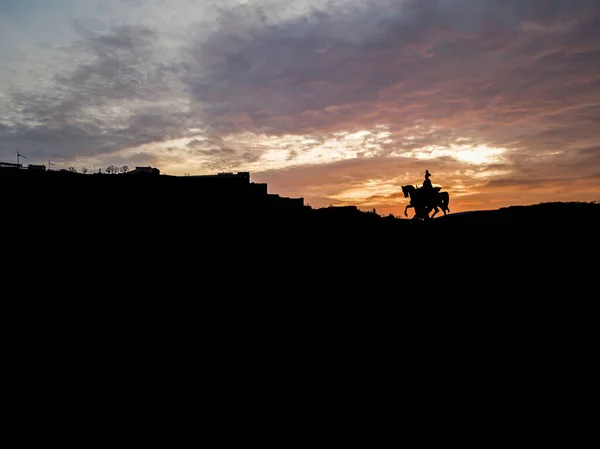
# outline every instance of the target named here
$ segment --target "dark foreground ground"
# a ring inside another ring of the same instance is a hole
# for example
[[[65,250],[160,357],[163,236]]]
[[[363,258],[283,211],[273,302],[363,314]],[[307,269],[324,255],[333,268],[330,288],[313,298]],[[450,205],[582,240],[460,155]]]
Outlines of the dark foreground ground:
[[[313,209],[306,207],[298,210],[256,209],[241,205],[237,207],[166,204],[158,208],[149,201],[138,204],[126,204],[98,199],[92,203],[74,198],[67,202],[45,203],[19,202],[3,209],[2,232],[7,266],[26,268],[44,260],[48,269],[84,269],[102,279],[115,275],[122,275],[141,284],[158,281],[151,272],[170,273],[181,280],[202,279],[234,273],[238,276],[255,276],[258,284],[277,280],[279,271],[296,283],[338,280],[346,282],[359,282],[363,273],[386,273],[407,286],[415,276],[430,276],[428,290],[443,289],[449,269],[465,273],[491,268],[485,276],[509,278],[522,274],[546,277],[543,267],[549,266],[564,274],[577,264],[583,270],[597,266],[600,219],[600,205],[595,203],[551,203],[448,215],[425,223],[362,212],[354,207]],[[483,277],[470,277],[470,282],[485,282]],[[73,280],[69,271],[59,278]]]
[[[242,287],[259,295],[289,295],[308,287],[315,294],[351,296],[368,290],[378,297],[398,294],[401,289],[412,289],[415,295],[444,294],[457,291],[494,296],[504,286],[511,285],[511,295],[540,295],[543,288],[554,295],[562,291],[554,286],[570,283],[572,289],[589,288],[595,280],[599,247],[600,203],[551,203],[451,214],[424,223],[359,211],[356,207],[335,207],[311,209],[226,182],[217,189],[177,178],[138,178],[50,173],[45,175],[0,176],[3,201],[1,227],[5,280],[28,279],[28,287],[40,286],[35,276],[52,277],[52,284],[67,290],[117,294],[142,292],[195,291],[225,292]],[[124,281],[130,288],[119,287]]]
[[[318,394],[320,401],[338,388],[340,405],[352,400],[346,392],[360,383],[382,399],[404,382],[423,407],[423,391],[435,396],[456,394],[452,409],[470,395],[478,416],[482,400],[494,407],[504,399],[511,411],[526,397],[542,405],[556,405],[556,396],[546,393],[564,381],[564,371],[578,377],[567,383],[570,395],[587,371],[596,316],[600,205],[584,203],[555,203],[452,215],[421,223],[342,208],[283,210],[155,197],[124,200],[120,195],[87,197],[75,189],[68,198],[48,194],[7,197],[2,213],[2,282],[3,316],[14,375],[43,393],[77,387],[78,394],[92,387],[105,397],[118,392],[144,405],[161,400],[148,393],[163,385],[185,398],[183,391],[203,379],[202,391],[232,392],[238,401],[253,392],[252,413],[265,395]],[[523,421],[530,425],[530,408],[525,408]],[[66,381],[69,388],[53,388]]]
[[[229,436],[231,411],[240,409],[246,417],[277,415],[281,430],[301,434],[282,411],[282,399],[297,409],[305,404],[311,416],[330,426],[332,409],[320,406],[336,403],[359,417],[371,416],[395,429],[387,401],[402,395],[405,415],[431,416],[431,404],[444,412],[445,441],[462,428],[461,436],[491,437],[507,435],[506,428],[546,431],[567,409],[581,427],[591,419],[575,413],[590,390],[596,325],[600,205],[593,203],[554,203],[451,215],[423,223],[362,212],[354,208],[284,209],[224,198],[181,196],[158,189],[84,189],[67,182],[60,186],[2,185],[0,273],[8,385],[16,388],[26,405],[31,397],[46,415],[65,417],[55,404],[89,407],[90,399],[107,406],[112,418],[122,416],[127,425],[164,407],[180,424],[196,414],[188,412],[197,390],[203,398],[199,405]],[[419,419],[419,436],[433,434],[428,420]],[[80,413],[83,428],[90,423],[89,413]],[[257,429],[242,428],[245,440]],[[264,415],[264,404],[276,412]]]

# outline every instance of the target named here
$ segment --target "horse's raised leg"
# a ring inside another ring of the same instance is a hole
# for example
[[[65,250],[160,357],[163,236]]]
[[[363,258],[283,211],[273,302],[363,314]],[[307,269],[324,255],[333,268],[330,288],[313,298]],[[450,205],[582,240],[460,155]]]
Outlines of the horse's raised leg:
[[[404,214],[406,215],[404,216],[408,216],[407,212],[408,208],[410,208],[415,207],[411,205],[407,205],[405,208]]]

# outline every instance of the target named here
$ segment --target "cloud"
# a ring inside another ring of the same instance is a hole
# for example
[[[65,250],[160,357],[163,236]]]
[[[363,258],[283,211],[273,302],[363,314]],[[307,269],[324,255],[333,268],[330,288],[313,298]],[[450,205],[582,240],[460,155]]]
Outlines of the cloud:
[[[104,9],[112,14],[93,19],[102,9],[77,10],[79,16],[70,18],[70,41],[65,32],[47,45],[52,51],[31,54],[52,55],[52,59],[19,59],[0,44],[0,54],[11,54],[14,67],[0,69],[0,155],[13,155],[15,149],[42,160],[49,158],[101,164],[110,160],[153,160],[175,171],[250,169],[283,190],[323,201],[344,198],[394,199],[393,193],[378,194],[373,186],[418,181],[425,168],[435,169],[438,177],[456,194],[485,198],[486,192],[513,189],[536,178],[545,185],[565,185],[562,180],[585,179],[599,170],[597,122],[600,118],[600,21],[595,0],[507,0],[303,1],[294,3],[278,1],[221,2],[216,6],[185,0],[168,3],[109,0]],[[388,168],[408,165],[403,182]],[[4,39],[19,35],[14,27],[0,32]],[[468,148],[475,159],[464,159]],[[349,169],[357,178],[343,177]],[[496,152],[498,158],[479,158]],[[335,182],[329,173],[341,173]]]
[[[506,149],[503,169],[490,176],[539,176],[545,184],[596,170],[599,162],[580,154],[578,148],[598,141],[596,126],[600,109],[600,28],[593,1],[558,2],[528,1],[436,2],[423,0],[397,3],[370,2],[368,8],[355,7],[343,14],[332,11],[317,11],[311,16],[265,27],[246,9],[227,14],[228,26],[215,31],[208,40],[193,47],[195,62],[211,61],[186,79],[195,100],[205,106],[205,121],[222,133],[249,132],[272,134],[330,135],[343,130],[362,130],[386,123],[391,132],[379,155],[405,155],[432,145],[446,147],[450,156],[458,140],[467,138],[471,143]]]
[[[145,27],[114,27],[107,33],[100,34],[80,29],[80,40],[72,44],[72,51],[85,56],[85,61],[78,64],[73,70],[54,75],[52,88],[45,91],[11,91],[9,97],[11,114],[3,120],[8,126],[1,131],[3,139],[10,146],[35,157],[49,156],[64,159],[102,155],[126,148],[183,137],[189,134],[189,129],[200,125],[189,112],[185,98],[180,95],[177,67],[164,64],[157,56],[155,43],[156,33]]]
[[[535,150],[542,144],[540,138],[554,122],[561,123],[565,132],[557,133],[549,143],[555,148],[574,141],[567,128],[574,125],[578,136],[593,136],[600,91],[600,27],[591,1],[571,1],[568,8],[559,2],[484,1],[480,2],[419,0],[393,4],[374,1],[366,8],[355,8],[344,14],[333,11],[317,11],[311,16],[262,27],[259,11],[248,6],[227,13],[224,27],[192,47],[193,64],[185,80],[196,102],[205,106],[204,121],[224,133],[248,131],[267,134],[310,133],[369,128],[382,123],[390,125],[396,135],[418,124],[437,127],[439,133],[467,136],[496,145]],[[416,146],[396,139],[391,146]],[[585,113],[589,120],[580,121]]]

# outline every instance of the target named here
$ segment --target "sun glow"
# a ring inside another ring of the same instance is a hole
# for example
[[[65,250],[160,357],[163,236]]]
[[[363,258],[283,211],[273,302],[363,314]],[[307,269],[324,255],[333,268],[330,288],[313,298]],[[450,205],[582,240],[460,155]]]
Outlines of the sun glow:
[[[372,157],[381,153],[383,145],[390,143],[391,133],[386,125],[379,125],[369,130],[350,131],[316,135],[283,135],[279,136],[249,133],[239,133],[215,138],[201,133],[188,137],[126,149],[120,152],[124,157],[142,152],[151,153],[161,165],[171,173],[175,174],[204,166],[204,172],[213,172],[216,166],[225,171],[243,171],[258,172],[286,168],[294,166],[323,164],[362,157]],[[196,170],[194,174],[204,174]],[[184,165],[178,160],[185,161]]]
[[[381,124],[368,129],[304,135],[272,135],[247,132],[225,135],[214,135],[198,128],[190,129],[188,136],[124,149],[113,155],[108,155],[110,162],[98,160],[80,161],[87,166],[105,166],[112,162],[112,158],[133,158],[141,164],[146,163],[160,166],[165,173],[179,175],[186,173],[197,174],[208,174],[220,171],[248,171],[254,173],[300,166],[328,164],[348,160],[381,156],[425,160],[439,158],[450,158],[471,166],[477,172],[476,177],[486,178],[500,173],[483,172],[474,167],[502,162],[505,149],[475,144],[467,138],[460,138],[448,145],[428,145],[403,152],[402,145],[393,149],[393,142],[400,142],[390,126]],[[378,194],[387,195],[387,184],[379,182],[376,187],[369,185],[353,186],[339,195],[339,200],[366,198]],[[409,135],[400,140],[417,141]],[[414,129],[422,134],[432,132]]]
[[[399,181],[394,179],[388,179],[386,180],[369,180],[364,182],[359,185],[355,185],[348,188],[339,193],[327,196],[332,199],[343,202],[363,202],[372,197],[376,197],[380,198],[399,193]]]
[[[475,164],[484,164],[502,162],[504,159],[500,156],[506,151],[504,149],[496,148],[492,148],[485,146],[470,147],[466,146],[462,146],[462,148],[458,147],[453,149],[456,153],[456,158],[462,161]]]
[[[502,154],[507,150],[500,148],[495,148],[484,145],[476,145],[463,144],[459,145],[442,146],[440,145],[429,145],[424,147],[404,154],[406,156],[413,157],[419,159],[431,159],[443,157],[449,157],[464,162],[472,164],[486,164],[503,162]]]

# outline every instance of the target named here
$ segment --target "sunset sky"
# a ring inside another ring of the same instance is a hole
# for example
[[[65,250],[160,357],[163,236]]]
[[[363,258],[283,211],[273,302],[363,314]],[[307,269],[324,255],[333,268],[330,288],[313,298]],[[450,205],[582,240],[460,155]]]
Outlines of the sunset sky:
[[[253,182],[266,182],[270,193],[302,198],[311,206],[350,205],[384,214],[401,215],[408,202],[401,193],[402,184],[421,185],[426,168],[433,183],[449,193],[451,212],[558,201],[600,201],[600,0],[5,0],[0,3],[0,161],[16,163],[17,151],[29,158],[21,162],[97,170],[109,165],[152,166],[172,175],[249,171]]]

